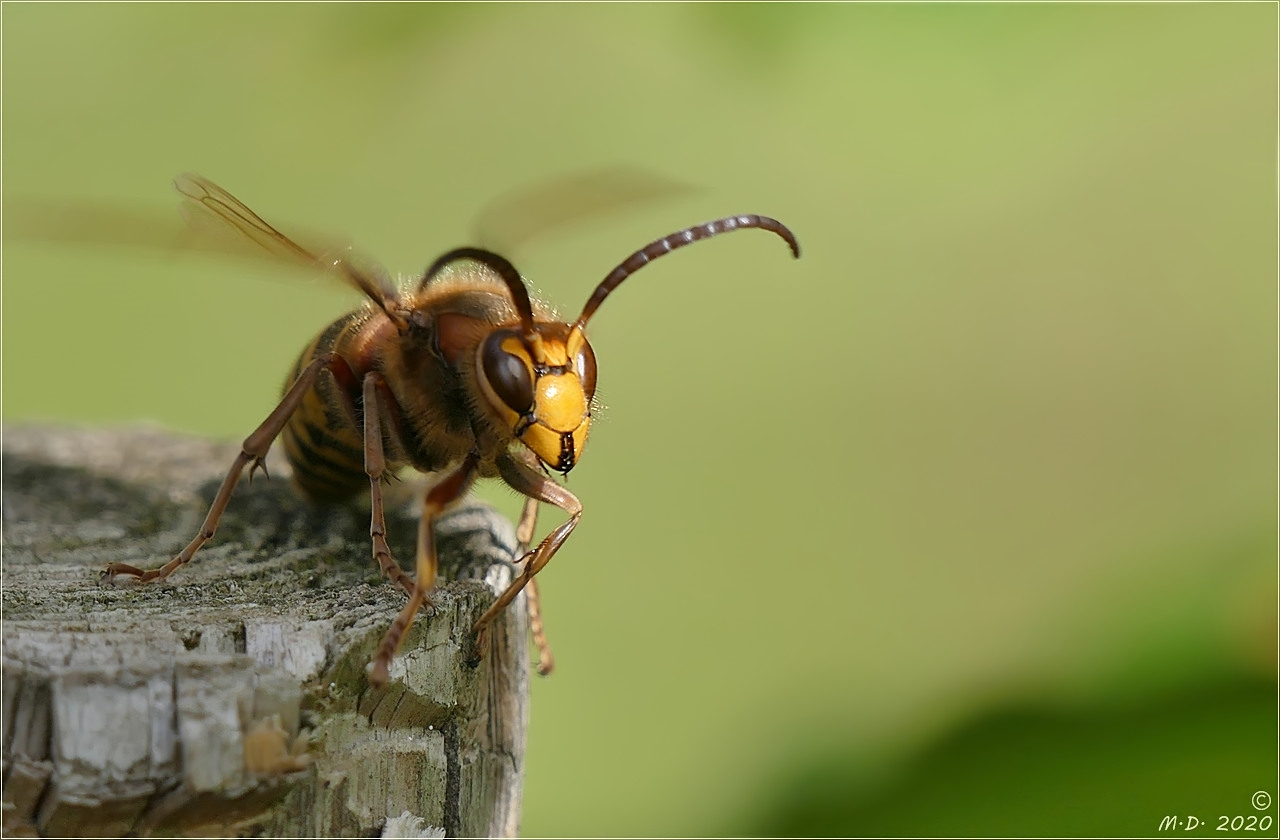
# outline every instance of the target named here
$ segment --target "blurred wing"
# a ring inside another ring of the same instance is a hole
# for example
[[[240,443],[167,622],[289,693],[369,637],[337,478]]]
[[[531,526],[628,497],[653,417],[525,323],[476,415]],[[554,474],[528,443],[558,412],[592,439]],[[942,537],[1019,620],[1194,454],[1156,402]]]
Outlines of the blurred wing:
[[[301,267],[335,275],[354,286],[380,305],[396,300],[399,294],[386,272],[370,260],[357,256],[350,247],[318,249],[304,247],[283,234],[224,189],[204,177],[184,172],[174,180],[174,185],[183,198],[179,208],[190,229],[209,242],[225,241],[217,250],[233,254],[249,244],[259,246],[259,256],[267,255]]]
[[[227,192],[202,176],[183,174],[173,182],[181,195],[179,211],[184,223],[171,214],[103,204],[60,205],[42,201],[5,197],[2,235],[5,241],[21,240],[50,242],[76,246],[127,246],[159,251],[218,255],[260,261],[266,260],[339,279],[381,302],[398,296],[393,283],[375,262],[362,257],[333,237],[312,237],[307,240],[327,244],[303,246],[276,229]]]
[[[5,242],[28,240],[72,245],[109,246],[126,246],[168,251],[213,250],[193,232],[170,214],[162,214],[118,206],[86,204],[60,205],[32,199],[5,197],[3,236]]]
[[[529,241],[556,229],[563,229],[659,199],[667,199],[695,191],[694,187],[640,168],[617,166],[559,176],[508,192],[495,199],[482,211],[473,227],[473,234],[477,243],[498,253],[512,254]]]

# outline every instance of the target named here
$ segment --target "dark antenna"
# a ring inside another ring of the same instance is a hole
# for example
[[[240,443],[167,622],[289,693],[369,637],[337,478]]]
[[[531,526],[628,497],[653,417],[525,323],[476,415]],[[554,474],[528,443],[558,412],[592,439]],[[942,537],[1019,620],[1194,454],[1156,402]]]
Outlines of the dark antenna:
[[[490,267],[501,276],[508,288],[526,334],[535,333],[531,301],[526,287],[518,271],[510,261],[500,255],[482,248],[470,247],[460,247],[447,252],[435,260],[424,273],[419,289],[425,288],[448,264],[463,259],[470,259]]]
[[[787,241],[795,259],[800,257],[800,249],[796,238],[786,226],[773,218],[755,215],[741,215],[727,217],[684,229],[652,242],[628,257],[612,270],[598,286],[586,303],[574,326],[578,329],[582,329],[608,295],[628,277],[653,260],[688,244],[737,230],[755,228],[771,231]]]

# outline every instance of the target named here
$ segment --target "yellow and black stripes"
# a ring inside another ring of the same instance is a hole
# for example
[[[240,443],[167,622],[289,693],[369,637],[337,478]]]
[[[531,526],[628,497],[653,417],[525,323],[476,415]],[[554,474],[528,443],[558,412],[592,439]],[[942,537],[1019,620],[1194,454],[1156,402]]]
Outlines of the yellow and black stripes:
[[[316,500],[338,501],[352,497],[369,486],[364,464],[362,430],[353,427],[337,382],[325,374],[308,393],[282,433],[284,448],[294,473],[295,484],[306,497]],[[342,349],[368,319],[367,309],[343,317],[326,328],[301,354],[285,385],[286,389],[317,354],[333,351],[342,354]]]

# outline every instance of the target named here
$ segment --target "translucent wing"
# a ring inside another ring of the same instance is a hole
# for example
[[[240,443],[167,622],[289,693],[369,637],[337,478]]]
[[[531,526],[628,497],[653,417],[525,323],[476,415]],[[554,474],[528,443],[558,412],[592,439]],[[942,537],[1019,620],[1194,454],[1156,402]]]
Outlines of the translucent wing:
[[[564,174],[504,193],[492,201],[482,210],[473,227],[474,241],[487,248],[509,257],[527,242],[553,230],[563,229],[660,199],[666,199],[695,191],[694,187],[637,167],[615,166]]]
[[[336,238],[311,236],[306,246],[283,234],[222,188],[200,175],[182,174],[173,182],[180,194],[180,216],[113,205],[80,203],[62,205],[35,200],[5,198],[4,240],[35,240],[82,246],[128,246],[172,252],[192,252],[272,262],[336,278],[348,286],[354,286],[380,304],[398,300],[398,292],[385,272],[373,261],[361,256]]]
[[[380,305],[388,305],[398,299],[398,291],[386,273],[370,260],[356,256],[350,247],[319,249],[305,247],[286,236],[221,187],[204,177],[190,173],[183,173],[174,180],[174,185],[183,198],[179,210],[191,229],[211,243],[224,242],[217,250],[234,253],[245,245],[256,245],[264,254],[301,267],[335,274],[361,291]]]
[[[211,244],[218,243],[219,249],[234,253],[242,249],[257,256],[271,256],[313,268],[324,268],[323,262],[318,255],[298,244],[273,227],[228,192],[206,178],[190,173],[183,173],[172,182],[182,197],[178,210],[191,230]],[[267,253],[260,253],[251,247],[255,245]]]
[[[3,235],[6,242],[18,240],[41,241],[72,245],[111,246],[126,246],[169,251],[205,250],[222,251],[222,247],[212,247],[172,215],[145,211],[121,206],[92,204],[80,202],[70,205],[61,205],[34,199],[6,197]],[[238,243],[237,255],[245,256],[250,249],[243,243]],[[254,259],[261,259],[260,249],[252,248]]]

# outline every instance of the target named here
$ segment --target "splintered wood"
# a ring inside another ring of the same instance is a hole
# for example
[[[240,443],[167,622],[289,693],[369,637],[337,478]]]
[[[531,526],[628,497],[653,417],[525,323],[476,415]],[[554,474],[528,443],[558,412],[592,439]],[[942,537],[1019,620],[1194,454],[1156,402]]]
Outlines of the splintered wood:
[[[275,480],[241,488],[213,543],[170,581],[139,586],[103,587],[97,572],[110,561],[153,563],[180,548],[197,526],[234,449],[151,430],[83,431],[4,429],[3,704],[3,836],[114,836],[145,834],[369,836],[412,823],[428,836],[514,836],[518,828],[528,696],[527,618],[523,602],[516,603],[489,632],[488,650],[478,666],[470,665],[470,628],[509,581],[514,538],[509,523],[484,506],[468,502],[441,521],[436,533],[448,582],[433,594],[435,610],[416,621],[384,689],[369,688],[365,664],[405,596],[379,576],[369,556],[367,510],[310,507],[290,493],[282,463],[270,463]],[[393,552],[412,558],[416,522],[388,509]]]

